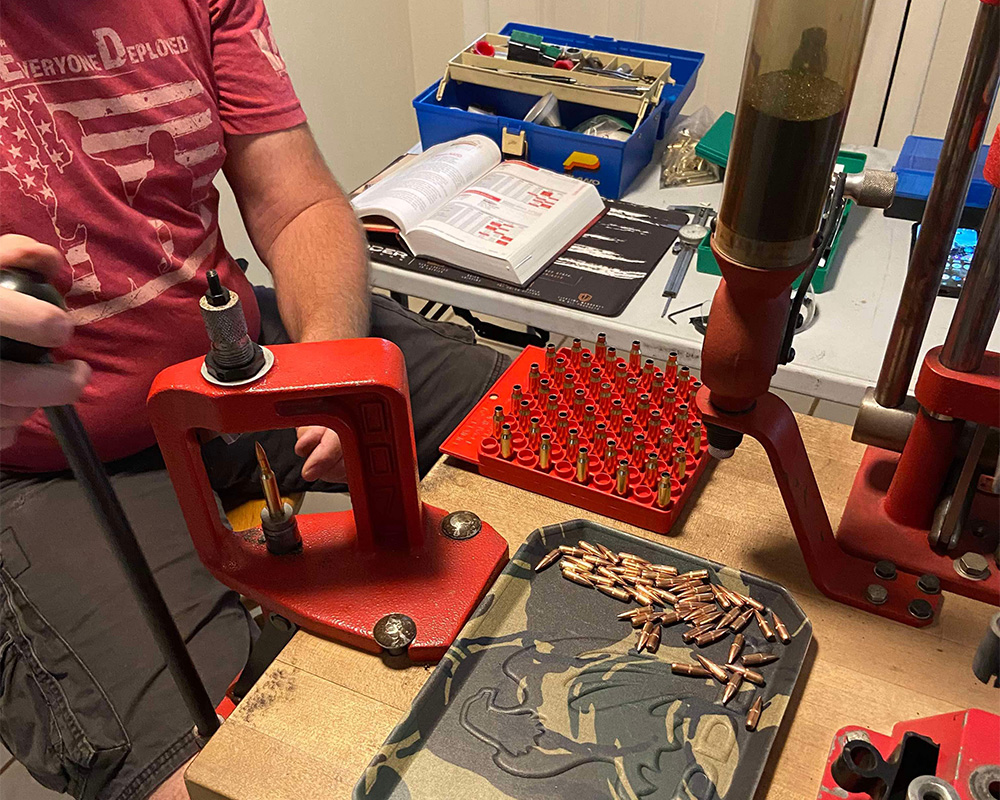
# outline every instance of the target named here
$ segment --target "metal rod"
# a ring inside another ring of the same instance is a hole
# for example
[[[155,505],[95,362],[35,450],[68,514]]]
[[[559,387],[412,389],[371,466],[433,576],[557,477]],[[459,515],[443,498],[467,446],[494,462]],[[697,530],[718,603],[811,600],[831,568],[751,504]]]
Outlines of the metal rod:
[[[980,3],[961,78],[942,147],[938,165],[922,219],[921,229],[910,260],[908,272],[876,388],[876,400],[881,406],[896,407],[904,402],[945,265],[964,205],[974,165],[983,139],[984,120],[988,119],[996,93],[1000,66],[1000,6]]]
[[[158,588],[151,570],[93,445],[74,408],[70,406],[46,407],[45,413],[75,476],[103,527],[139,604],[148,625],[201,737],[210,737],[220,727],[216,712],[173,618]]]
[[[963,372],[972,372],[979,368],[988,345],[990,336],[1000,313],[1000,191],[994,190],[987,208],[977,244],[940,357],[942,364],[948,368]]]

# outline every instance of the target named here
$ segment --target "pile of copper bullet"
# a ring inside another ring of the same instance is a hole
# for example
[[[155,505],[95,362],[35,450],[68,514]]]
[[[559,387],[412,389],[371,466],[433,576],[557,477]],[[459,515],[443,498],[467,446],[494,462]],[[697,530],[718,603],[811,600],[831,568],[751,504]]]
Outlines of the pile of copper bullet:
[[[627,355],[620,359],[614,347],[608,347],[605,335],[600,333],[592,349],[585,348],[580,339],[574,339],[571,347],[560,350],[550,343],[539,363],[532,363],[525,381],[512,387],[508,405],[502,399],[493,407],[488,447],[501,458],[560,476],[566,480],[666,510],[678,484],[684,485],[703,456],[703,432],[694,399],[701,384],[692,378],[689,368],[678,363],[676,352],[670,354],[661,370],[650,357],[643,359],[639,341],[634,341]]]
[[[702,569],[679,573],[677,567],[653,563],[635,554],[613,551],[603,545],[580,540],[577,545],[560,545],[542,558],[534,569],[538,573],[558,561],[563,578],[579,585],[595,589],[621,602],[636,602],[639,606],[618,614],[618,619],[629,622],[637,632],[636,652],[656,653],[660,645],[663,628],[683,623],[690,627],[680,635],[683,642],[701,648],[732,636],[725,664],[719,664],[693,650],[691,654],[698,663],[671,663],[673,674],[701,678],[713,678],[725,686],[721,701],[726,706],[745,682],[760,687],[765,686],[765,678],[756,668],[779,660],[776,653],[745,652],[746,638],[743,631],[753,622],[765,640],[789,645],[791,636],[781,618],[758,600],[710,582],[708,569]],[[762,694],[757,694],[750,706],[745,723],[746,730],[755,730],[765,705]]]

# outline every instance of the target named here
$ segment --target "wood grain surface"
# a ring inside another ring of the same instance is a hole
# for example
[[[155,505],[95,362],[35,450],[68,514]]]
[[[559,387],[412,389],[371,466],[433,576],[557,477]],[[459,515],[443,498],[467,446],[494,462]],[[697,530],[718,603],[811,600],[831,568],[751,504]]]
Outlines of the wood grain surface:
[[[748,438],[733,459],[714,465],[668,537],[670,545],[761,575],[787,587],[814,623],[814,641],[756,797],[779,800],[815,797],[834,733],[846,724],[888,732],[897,721],[974,707],[997,711],[997,691],[978,682],[970,671],[973,653],[986,628],[993,607],[948,594],[940,618],[929,627],[917,630],[832,602],[818,593],[810,581],[762,448]],[[190,767],[186,776],[192,800],[313,800],[347,797],[375,752],[406,711],[433,667],[386,663],[379,658],[300,632]],[[535,527],[582,517],[656,540],[660,536],[482,477],[455,462],[441,460],[422,482],[423,500],[449,510],[468,509],[480,515],[509,541],[512,554]],[[837,525],[864,447],[851,441],[849,427],[815,418],[797,417],[831,518]]]

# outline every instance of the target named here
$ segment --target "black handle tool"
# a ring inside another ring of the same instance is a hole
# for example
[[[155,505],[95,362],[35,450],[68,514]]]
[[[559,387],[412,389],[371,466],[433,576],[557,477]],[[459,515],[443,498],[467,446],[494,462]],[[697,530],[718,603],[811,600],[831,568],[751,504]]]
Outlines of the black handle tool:
[[[73,405],[45,407],[45,414],[74,474],[100,522],[129,582],[154,638],[195,723],[198,737],[207,739],[219,728],[219,722],[214,707],[189,653],[105,470]],[[59,293],[36,272],[22,269],[0,269],[0,286],[66,308]],[[47,363],[52,360],[45,348],[0,336],[0,359],[23,363]]]

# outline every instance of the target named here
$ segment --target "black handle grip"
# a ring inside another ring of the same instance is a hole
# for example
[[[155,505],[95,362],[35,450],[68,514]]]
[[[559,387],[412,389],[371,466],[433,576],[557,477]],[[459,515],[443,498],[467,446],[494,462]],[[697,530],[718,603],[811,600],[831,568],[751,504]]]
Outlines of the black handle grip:
[[[41,274],[30,269],[16,268],[0,269],[0,288],[21,293],[52,304],[65,310],[66,306],[61,295],[52,285],[46,282]],[[48,357],[48,349],[40,346],[0,336],[0,359],[23,363],[41,363]]]

